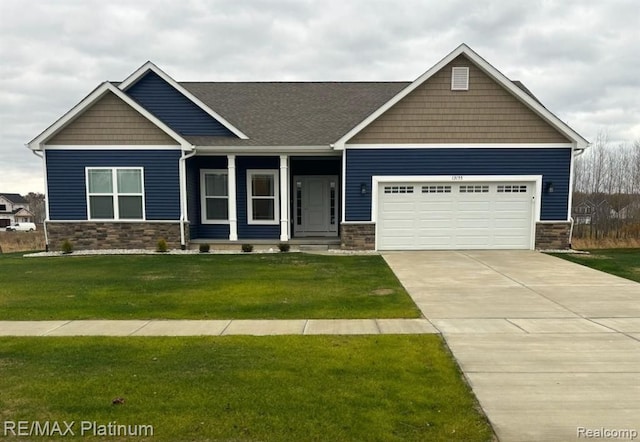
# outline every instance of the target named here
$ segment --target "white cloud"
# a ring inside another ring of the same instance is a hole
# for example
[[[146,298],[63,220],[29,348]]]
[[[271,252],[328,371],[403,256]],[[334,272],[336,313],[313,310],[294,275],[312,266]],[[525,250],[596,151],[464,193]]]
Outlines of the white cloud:
[[[636,55],[640,40],[637,0],[536,0],[525,2],[502,0],[469,1],[379,0],[271,0],[214,0],[144,0],[133,2],[126,0],[69,0],[45,1],[3,0],[0,4],[0,132],[1,191],[28,192],[42,187],[42,171],[38,160],[22,145],[37,135],[104,80],[121,80],[147,60],[152,60],[178,80],[223,81],[264,80],[412,80],[464,41],[508,77],[523,81],[553,112],[591,140],[601,129],[607,130],[611,140],[640,140],[640,60]]]

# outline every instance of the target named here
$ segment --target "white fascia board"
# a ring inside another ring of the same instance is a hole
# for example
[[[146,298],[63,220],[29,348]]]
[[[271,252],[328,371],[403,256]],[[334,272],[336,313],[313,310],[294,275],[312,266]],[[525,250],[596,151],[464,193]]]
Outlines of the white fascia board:
[[[382,143],[378,144],[347,144],[344,149],[451,149],[474,148],[482,149],[515,148],[574,148],[574,143],[450,143],[446,144],[442,143],[429,143],[397,144],[389,143],[385,144]]]
[[[229,130],[241,139],[250,139],[246,135],[224,118],[188,91],[172,78],[153,63],[148,61],[122,82],[118,86],[123,92],[134,84],[149,71],[153,71],[155,73],[204,111],[223,125]]]
[[[91,150],[157,150],[185,150],[182,146],[178,145],[46,145],[46,151],[57,150],[84,150],[82,151]]]
[[[165,133],[178,142],[183,150],[192,150],[193,146],[186,140],[124,93],[112,84],[108,82],[104,82],[91,93],[37,137],[26,145],[33,150],[43,150],[45,142],[70,123],[87,108],[96,102],[108,92],[112,92],[135,110],[154,124]]]
[[[307,146],[303,147],[297,146],[201,146],[196,146],[198,153],[205,154],[209,153],[214,154],[234,154],[239,155],[246,154],[259,155],[263,154],[265,155],[294,154],[303,156],[306,155],[322,155],[337,156],[336,152],[328,146]]]
[[[571,128],[543,106],[519,88],[510,80],[465,44],[463,43],[428,70],[412,83],[379,108],[337,141],[334,148],[338,150],[344,149],[347,142],[354,136],[434,75],[461,54],[465,55],[481,69],[504,87],[540,116],[573,141],[574,147],[579,149],[588,147],[589,142]]]

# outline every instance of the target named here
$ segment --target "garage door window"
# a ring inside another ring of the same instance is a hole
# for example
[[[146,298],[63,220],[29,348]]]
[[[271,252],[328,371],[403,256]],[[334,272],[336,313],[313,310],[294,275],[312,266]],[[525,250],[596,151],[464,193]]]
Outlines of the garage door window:
[[[461,185],[459,189],[460,193],[488,193],[489,191],[489,186],[487,185]]]
[[[526,193],[527,191],[527,186],[525,185],[498,185],[497,192],[500,193]]]
[[[451,186],[447,185],[431,185],[427,186],[422,186],[422,193],[451,193]]]
[[[384,193],[387,194],[410,194],[414,193],[414,187],[412,186],[385,186],[384,189]]]

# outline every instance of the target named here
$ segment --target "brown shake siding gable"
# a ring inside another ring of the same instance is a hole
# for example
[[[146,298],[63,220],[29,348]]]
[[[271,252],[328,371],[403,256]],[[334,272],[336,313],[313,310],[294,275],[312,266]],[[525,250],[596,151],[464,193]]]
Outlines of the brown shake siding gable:
[[[107,92],[103,97],[50,139],[46,144],[53,145],[179,145],[176,141],[139,113],[111,92]]]
[[[379,117],[348,141],[349,144],[420,143],[567,143],[571,141],[536,114],[499,84],[488,76],[463,55],[460,55]],[[451,67],[469,67],[469,91],[451,91]]]

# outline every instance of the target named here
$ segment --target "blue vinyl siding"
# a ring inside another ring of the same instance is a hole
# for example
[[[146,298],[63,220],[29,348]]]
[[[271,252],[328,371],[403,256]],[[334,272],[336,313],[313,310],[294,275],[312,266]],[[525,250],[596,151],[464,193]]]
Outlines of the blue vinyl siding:
[[[45,154],[47,171],[49,214],[51,220],[87,220],[87,214],[85,172],[85,167],[144,167],[145,212],[147,220],[180,220],[179,173],[179,159],[181,154],[179,150],[47,150]]]
[[[205,239],[221,239],[225,240],[229,238],[229,224],[201,224],[201,207],[200,169],[227,169],[228,165],[227,156],[203,156],[201,157],[194,157],[187,160],[187,193],[188,215],[190,226],[190,239],[200,238]]]
[[[125,92],[133,98],[154,115],[177,132],[183,135],[227,136],[236,137],[231,131],[195,104],[154,72],[150,71]]]
[[[280,236],[280,228],[279,223],[274,225],[249,225],[247,221],[247,169],[279,169],[279,157],[236,157],[236,163],[237,185],[237,203],[238,225],[238,239],[278,239]],[[280,204],[278,199],[275,204]]]
[[[346,149],[346,166],[347,174],[345,186],[346,198],[346,221],[371,221],[371,194],[372,176],[433,175],[543,175],[543,188],[549,181],[554,183],[554,193],[542,193],[541,220],[566,220],[568,207],[571,152],[571,148],[512,148],[491,149],[475,148],[455,148],[419,149],[384,148],[380,149]],[[361,183],[366,183],[368,190],[366,195],[361,195]]]
[[[201,224],[201,202],[200,169],[227,169],[228,165],[226,156],[203,156],[187,159],[187,178],[188,212],[190,224],[190,238],[195,239],[229,239],[229,226],[225,224]],[[268,225],[249,225],[247,221],[247,169],[262,169],[279,170],[279,157],[236,157],[236,199],[238,230],[238,239],[280,239],[280,224]],[[279,200],[275,202],[279,206]]]

